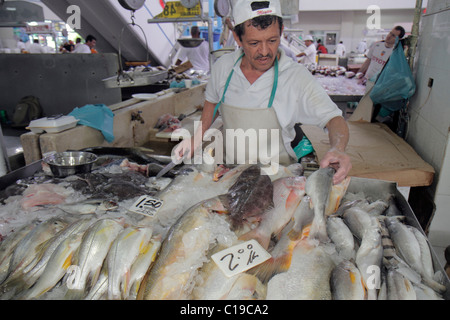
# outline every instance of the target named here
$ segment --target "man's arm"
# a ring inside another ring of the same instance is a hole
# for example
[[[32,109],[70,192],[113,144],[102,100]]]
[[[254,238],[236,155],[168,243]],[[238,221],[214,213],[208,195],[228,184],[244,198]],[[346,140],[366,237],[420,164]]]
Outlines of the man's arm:
[[[212,119],[213,117],[216,104],[210,103],[212,102],[205,101],[201,118],[201,125],[198,129],[193,135],[195,136],[190,139],[184,140],[175,147],[174,151],[175,157],[182,158],[185,153],[189,150],[189,159],[194,155],[194,151],[198,148],[202,146],[203,138],[205,133],[211,126],[215,119]],[[216,118],[219,116],[216,114]],[[200,143],[200,145],[196,144]]]
[[[370,64],[371,61],[368,57],[366,60],[358,71],[359,72],[363,73],[364,74],[366,73]]]
[[[345,150],[349,141],[349,131],[347,123],[343,117],[336,117],[328,122],[327,127],[329,133],[330,149],[325,155],[320,164],[322,168],[332,165],[337,170],[334,176],[333,181],[334,184],[338,184],[346,178],[352,167],[351,160],[349,156],[345,152]]]

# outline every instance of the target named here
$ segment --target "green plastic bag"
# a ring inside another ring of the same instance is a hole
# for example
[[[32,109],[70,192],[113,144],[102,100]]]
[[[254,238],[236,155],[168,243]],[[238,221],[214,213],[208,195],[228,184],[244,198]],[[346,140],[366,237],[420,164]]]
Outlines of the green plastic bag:
[[[380,104],[383,108],[386,104],[386,109],[393,111],[400,110],[405,104],[404,102],[414,95],[416,88],[415,80],[404,54],[403,49],[397,37],[396,46],[386,65],[380,74],[370,94],[370,97],[375,105]]]

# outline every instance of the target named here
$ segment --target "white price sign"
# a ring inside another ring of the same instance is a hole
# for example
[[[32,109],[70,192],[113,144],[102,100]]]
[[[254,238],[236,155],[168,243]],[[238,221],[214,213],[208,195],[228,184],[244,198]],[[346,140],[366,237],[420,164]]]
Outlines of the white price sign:
[[[251,240],[249,241],[224,250],[213,255],[212,258],[218,266],[227,277],[231,277],[235,275],[246,271],[266,261],[272,257],[256,240]]]
[[[136,213],[151,217],[154,217],[155,215],[163,205],[163,201],[149,196],[141,196],[132,206],[129,210]]]

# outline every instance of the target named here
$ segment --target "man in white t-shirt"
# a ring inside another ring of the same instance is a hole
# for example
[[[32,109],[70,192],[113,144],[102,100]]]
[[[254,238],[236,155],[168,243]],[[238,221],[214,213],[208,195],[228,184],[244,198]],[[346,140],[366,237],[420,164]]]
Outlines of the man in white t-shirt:
[[[337,45],[336,50],[336,55],[338,55],[340,57],[345,57],[346,55],[346,48],[344,44],[343,45],[343,41],[339,41],[341,42]]]
[[[280,133],[265,140],[266,151],[275,148],[278,152],[280,164],[285,165],[295,163],[299,160],[292,144],[296,136],[295,125],[299,123],[318,126],[329,131],[330,149],[321,160],[320,164],[323,168],[336,165],[337,170],[333,178],[335,184],[343,181],[351,169],[351,159],[345,152],[349,137],[348,127],[340,110],[306,68],[286,56],[283,50],[279,49],[280,40],[283,30],[283,22],[280,1],[276,0],[265,1],[237,0],[233,8],[233,14],[235,25],[233,33],[240,50],[221,56],[214,65],[207,86],[202,118],[202,124],[192,139],[185,139],[174,148],[174,161],[186,156],[192,156],[202,145],[204,135],[219,114],[222,116],[224,137],[230,131],[258,132],[260,130],[274,131]],[[226,162],[240,156],[237,149],[229,150],[227,137],[224,151]],[[247,144],[245,152],[250,156],[255,145]],[[257,162],[263,163],[260,153]]]
[[[197,47],[191,47],[193,48],[186,47],[182,47],[179,53],[178,58],[175,64],[178,65],[188,60],[193,64],[193,70],[200,71],[205,73],[209,73],[210,69],[210,64],[209,60],[210,58],[209,45],[208,41],[204,41]],[[200,32],[198,26],[192,26],[191,30],[191,34],[192,38],[200,38]]]
[[[391,55],[393,51],[396,42],[396,38],[402,39],[405,34],[404,28],[400,26],[396,26],[389,33],[384,41],[375,42],[370,48],[367,54],[367,58],[366,60],[358,72],[365,74],[362,82],[366,81],[366,92],[368,92],[374,85],[378,76],[384,67]]]
[[[83,44],[79,44],[79,45],[75,47],[74,51],[71,52],[73,53],[77,53],[88,54],[96,52],[95,49],[96,44],[97,40],[94,36],[90,35],[89,34],[86,38],[86,42]]]
[[[30,44],[27,51],[30,53],[35,54],[43,53],[47,53],[46,49],[42,46],[40,45],[39,40],[35,39],[32,44]]]
[[[307,47],[304,51],[297,55],[297,57],[303,58],[299,61],[305,65],[309,65],[316,64],[317,50],[316,46],[314,44],[313,38],[311,35],[307,35],[306,37],[305,35],[304,41]]]

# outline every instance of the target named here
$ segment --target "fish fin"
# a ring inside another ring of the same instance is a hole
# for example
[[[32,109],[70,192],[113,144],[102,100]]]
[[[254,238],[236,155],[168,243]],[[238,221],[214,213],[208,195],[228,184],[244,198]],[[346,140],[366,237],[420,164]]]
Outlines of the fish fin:
[[[247,273],[255,275],[261,282],[265,284],[275,275],[279,273],[285,272],[289,269],[291,262],[291,256],[289,253],[278,258],[271,258],[263,263],[247,271]]]
[[[239,237],[239,240],[246,241],[252,240],[253,239],[257,241],[265,250],[267,250],[270,244],[270,236],[267,236],[260,233],[258,229],[253,229]]]

